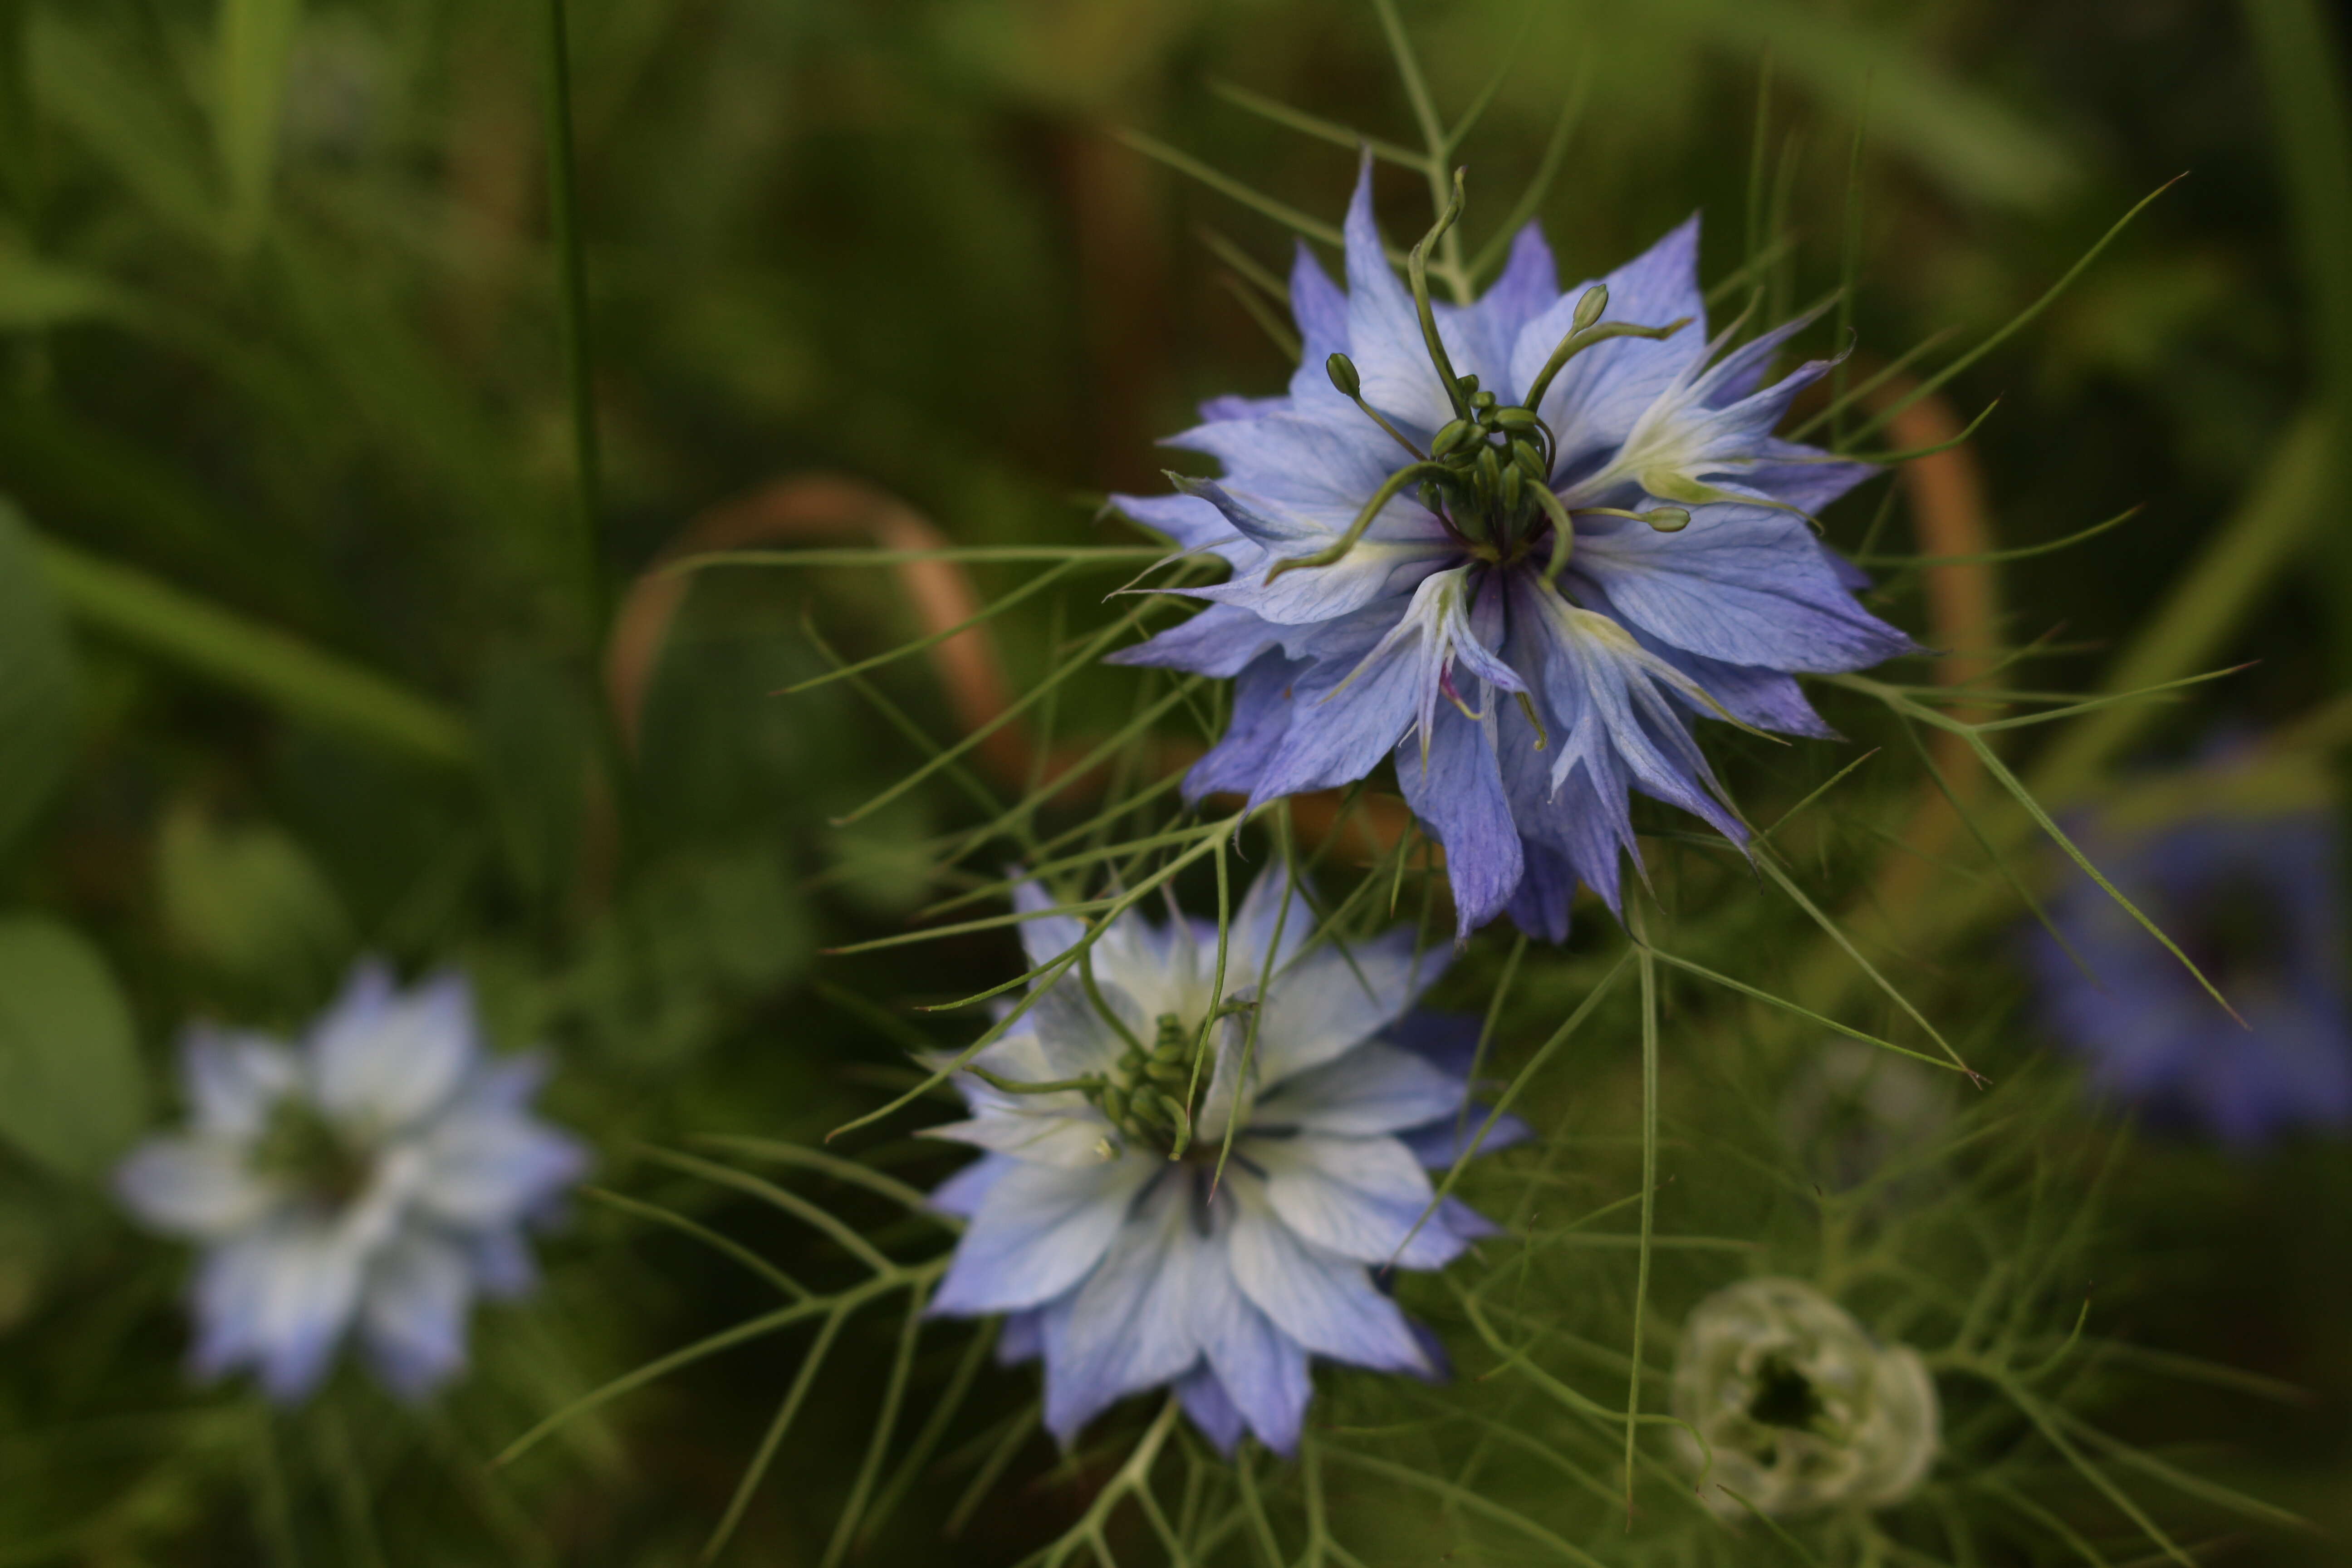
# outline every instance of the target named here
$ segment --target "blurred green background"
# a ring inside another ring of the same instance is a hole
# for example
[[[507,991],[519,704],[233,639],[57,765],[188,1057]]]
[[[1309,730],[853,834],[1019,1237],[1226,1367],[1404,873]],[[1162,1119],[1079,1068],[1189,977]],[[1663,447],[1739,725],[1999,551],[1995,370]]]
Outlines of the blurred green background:
[[[881,486],[961,543],[1131,542],[1101,499],[1162,485],[1153,445],[1208,395],[1276,391],[1288,364],[1241,300],[1243,269],[1287,268],[1285,228],[1122,138],[1136,131],[1325,224],[1339,217],[1354,155],[1254,111],[1255,94],[1402,142],[1415,132],[1374,12],[1340,0],[573,0],[571,70],[597,483],[583,516],[549,181],[547,8],[520,0],[0,0],[0,1563],[326,1562],[660,1563],[690,1562],[753,1448],[797,1350],[762,1344],[615,1405],[505,1471],[486,1458],[567,1397],[760,1308],[755,1281],[690,1240],[583,1200],[537,1305],[478,1318],[476,1377],[417,1419],[351,1381],[295,1416],[184,1383],[178,1257],[128,1229],[99,1183],[110,1160],[173,1104],[168,1045],[192,1014],[292,1028],[362,950],[473,973],[503,1043],[550,1042],[563,1066],[549,1103],[603,1150],[599,1178],[823,1271],[814,1246],[757,1205],[637,1163],[635,1143],[736,1130],[812,1140],[907,1079],[905,1005],[982,988],[1011,971],[1001,934],[840,960],[817,950],[895,930],[938,889],[925,841],[979,813],[940,779],[847,830],[828,826],[924,754],[845,686],[772,696],[826,667],[804,626],[856,658],[919,630],[893,578],[870,569],[700,574],[629,712],[609,700],[607,627],[635,578],[713,509],[787,477],[837,472]],[[1507,66],[1468,146],[1474,237],[1492,229],[1565,123],[1565,158],[1541,210],[1566,279],[1601,273],[1701,206],[1710,278],[1738,268],[1759,230],[1791,237],[1778,304],[1832,285],[1856,212],[1859,340],[1877,363],[1944,330],[1968,343],[2032,303],[2138,198],[2186,172],[2043,316],[1947,389],[1963,418],[2001,397],[1974,442],[2000,545],[2053,541],[2139,502],[2126,530],[2003,569],[1998,640],[2053,639],[2035,684],[2087,688],[2267,473],[2297,413],[2316,408],[2333,452],[2352,368],[2352,209],[2340,35],[2297,0],[1661,0],[1404,5],[1435,99],[1457,110]],[[2133,1154],[2106,1242],[2137,1338],[2316,1390],[2285,1407],[2170,1384],[2123,1408],[2141,1441],[2190,1445],[2231,1479],[2352,1531],[2352,1180],[2340,1142],[2237,1158],[2156,1139]],[[2314,709],[2352,672],[2352,556],[2333,500],[2234,602],[2204,664],[2260,662],[2162,718],[2138,750],[2182,755],[2219,721],[2256,731]],[[734,1561],[816,1562],[861,1443],[872,1378],[847,1372],[751,1509]],[[916,1488],[871,1552],[877,1561],[1010,1562],[1084,1497],[1076,1480],[1013,1485],[943,1545],[955,1481]],[[1108,620],[1091,590],[996,623],[1015,688],[1050,667],[1055,637]],[[1129,711],[1127,677],[1096,671],[1066,685],[1057,724],[1094,735]],[[924,733],[952,737],[960,719],[919,658],[876,678]],[[2338,1562],[2343,1542],[2261,1538],[2229,1561]],[[928,1182],[950,1165],[897,1131],[861,1146]],[[1388,173],[1391,233],[1419,223],[1417,182]]]

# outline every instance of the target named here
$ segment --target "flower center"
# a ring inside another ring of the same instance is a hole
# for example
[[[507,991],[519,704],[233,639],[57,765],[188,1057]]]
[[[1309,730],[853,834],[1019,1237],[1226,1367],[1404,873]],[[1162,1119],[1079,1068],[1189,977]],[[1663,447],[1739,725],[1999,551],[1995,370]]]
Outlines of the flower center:
[[[1332,564],[1349,552],[1391,499],[1415,486],[1421,505],[1475,558],[1507,565],[1524,560],[1547,536],[1551,542],[1543,578],[1555,581],[1574,546],[1573,515],[1549,485],[1558,438],[1538,412],[1553,380],[1577,353],[1620,336],[1664,340],[1687,325],[1687,318],[1658,326],[1600,321],[1609,300],[1607,286],[1595,283],[1579,299],[1568,331],[1517,403],[1506,405],[1474,374],[1457,375],[1437,324],[1425,275],[1428,251],[1459,217],[1465,199],[1462,172],[1457,171],[1449,205],[1409,256],[1407,272],[1424,345],[1454,417],[1436,431],[1426,452],[1363,399],[1358,369],[1346,354],[1334,353],[1325,362],[1332,384],[1416,460],[1390,475],[1339,539],[1322,551],[1278,563],[1265,574],[1269,584],[1288,570]],[[1688,524],[1688,510],[1669,505],[1641,513],[1602,507],[1578,508],[1579,512],[1639,519],[1665,532]]]
[[[1809,1378],[1787,1361],[1776,1356],[1768,1360],[1762,1367],[1756,1392],[1747,1408],[1748,1418],[1766,1426],[1800,1430],[1811,1430],[1822,1414],[1821,1403]]]
[[[1104,1083],[1087,1095],[1123,1135],[1174,1156],[1190,1144],[1200,1095],[1206,1090],[1206,1073],[1196,1089],[1194,1084],[1193,1043],[1196,1033],[1173,1012],[1157,1017],[1155,1037],[1149,1045],[1132,1040]]]
[[[249,1166],[256,1173],[281,1181],[331,1209],[340,1209],[354,1200],[369,1184],[374,1164],[368,1152],[356,1147],[314,1107],[298,1096],[290,1094],[278,1102],[248,1156]]]

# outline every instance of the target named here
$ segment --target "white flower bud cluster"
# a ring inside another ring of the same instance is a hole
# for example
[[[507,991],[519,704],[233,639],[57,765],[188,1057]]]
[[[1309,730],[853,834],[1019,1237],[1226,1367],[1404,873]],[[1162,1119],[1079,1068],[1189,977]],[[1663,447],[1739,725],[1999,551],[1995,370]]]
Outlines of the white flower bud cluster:
[[[1904,1500],[1927,1475],[1939,1448],[1939,1406],[1933,1382],[1920,1356],[1906,1345],[1880,1346],[1851,1314],[1808,1284],[1789,1278],[1744,1280],[1710,1295],[1693,1310],[1685,1326],[1672,1391],[1673,1413],[1706,1440],[1713,1460],[1701,1491],[1708,1506],[1728,1518],[1745,1517],[1749,1509],[1781,1516],[1832,1507],[1878,1508]],[[1677,1431],[1676,1441],[1695,1472],[1706,1458],[1689,1432]]]

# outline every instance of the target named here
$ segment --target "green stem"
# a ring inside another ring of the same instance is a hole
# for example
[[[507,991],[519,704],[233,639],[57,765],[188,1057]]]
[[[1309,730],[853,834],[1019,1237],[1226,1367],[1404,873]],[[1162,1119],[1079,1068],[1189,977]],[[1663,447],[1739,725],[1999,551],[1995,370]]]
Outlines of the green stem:
[[[583,599],[588,613],[592,645],[600,645],[609,608],[600,539],[601,496],[599,444],[593,406],[593,363],[583,246],[579,226],[567,0],[548,0],[548,59],[547,126],[551,237],[557,258],[562,350],[572,418],[575,465],[575,541]]]

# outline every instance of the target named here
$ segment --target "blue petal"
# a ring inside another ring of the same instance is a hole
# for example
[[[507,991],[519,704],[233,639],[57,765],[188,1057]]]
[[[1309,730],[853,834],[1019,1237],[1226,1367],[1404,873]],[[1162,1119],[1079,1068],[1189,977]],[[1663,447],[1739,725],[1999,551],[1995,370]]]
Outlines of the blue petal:
[[[1263,652],[1278,645],[1281,629],[1247,610],[1229,605],[1211,605],[1185,621],[1167,628],[1147,641],[1112,652],[1106,659],[1112,664],[1174,668],[1213,677],[1234,677]]]
[[[228,1237],[260,1219],[282,1200],[274,1183],[258,1178],[248,1168],[247,1145],[219,1136],[159,1136],[142,1144],[117,1169],[114,1187],[124,1205],[144,1225],[166,1234],[209,1241]]]
[[[1041,884],[1026,878],[1014,887],[1013,900],[1015,912],[1025,917],[1019,926],[1024,951],[1031,967],[1042,966],[1061,956],[1085,937],[1085,924],[1077,916],[1044,912],[1056,908],[1059,900]]]
[[[462,974],[438,974],[404,994],[394,992],[388,970],[370,962],[356,968],[341,997],[313,1029],[307,1047],[318,1104],[331,1115],[353,1125],[387,1129],[401,1127],[435,1110],[457,1089],[476,1059],[478,1033],[470,989]]]
[[[1192,1225],[1190,1168],[1168,1173],[1139,1202],[1101,1261],[1079,1289],[1069,1309],[1066,1327],[1047,1358],[1045,1425],[1066,1446],[1094,1416],[1123,1396],[1173,1381],[1193,1364],[1200,1355],[1192,1308],[1195,1273],[1204,1266],[1223,1269],[1223,1258],[1211,1254]]]
[[[1003,1318],[994,1353],[999,1365],[1009,1366],[1041,1356],[1045,1350],[1044,1323],[1048,1308],[1010,1312]]]
[[[1372,210],[1371,157],[1366,153],[1344,224],[1349,351],[1359,371],[1364,400],[1412,432],[1431,433],[1453,417],[1453,408],[1427,352],[1412,298],[1390,266]],[[1447,341],[1450,354],[1460,353],[1455,342]]]
[[[1251,1124],[1255,1131],[1283,1129],[1358,1137],[1385,1134],[1454,1114],[1465,1098],[1465,1083],[1418,1053],[1380,1040],[1368,1040],[1336,1060],[1286,1079],[1257,1100]]]
[[[1814,517],[1859,484],[1883,471],[1865,463],[1827,459],[1829,455],[1813,447],[1768,436],[1756,442],[1753,449],[1760,461],[1739,477],[1740,485]],[[1864,574],[1857,579],[1841,578],[1850,589],[1869,586],[1869,579]]]
[[[1177,1394],[1188,1417],[1220,1453],[1231,1458],[1244,1430],[1244,1418],[1212,1366],[1204,1361],[1176,1384]]]
[[[193,1304],[199,1331],[193,1360],[199,1375],[211,1377],[239,1365],[257,1365],[265,1391],[278,1403],[293,1404],[307,1396],[322,1378],[358,1307],[365,1257],[335,1228],[322,1224],[289,1221],[243,1234],[207,1254],[197,1276]]]
[[[362,1339],[375,1370],[390,1390],[402,1398],[416,1401],[460,1370],[466,1362],[466,1321],[472,1296],[472,1279],[464,1252],[453,1243],[419,1234],[408,1234],[377,1255],[368,1268],[360,1320]]]
[[[1515,399],[1521,388],[1512,379],[1512,353],[1525,327],[1559,302],[1559,295],[1554,261],[1538,223],[1529,222],[1516,235],[1503,272],[1489,290],[1469,308],[1438,305],[1434,310],[1457,373],[1477,374],[1482,386],[1507,402]]]
[[[1494,698],[1490,697],[1488,712],[1475,721],[1449,705],[1440,709],[1426,753],[1408,736],[1394,752],[1397,775],[1407,804],[1444,847],[1448,882],[1456,906],[1458,940],[1499,913],[1521,882],[1524,868],[1520,841],[1505,793],[1496,752]]]
[[[1578,881],[1573,868],[1564,854],[1542,839],[1522,836],[1523,876],[1507,908],[1515,924],[1530,938],[1554,943],[1564,943],[1570,931],[1570,910]]]
[[[197,1131],[246,1139],[259,1134],[276,1103],[292,1089],[301,1073],[295,1055],[280,1043],[253,1032],[224,1029],[199,1024],[188,1029],[180,1046],[183,1085]]]
[[[1098,1264],[1120,1228],[1132,1198],[1166,1162],[1132,1153],[1113,1163],[1080,1170],[1020,1163],[992,1186],[957,1247],[952,1263],[929,1309],[937,1315],[970,1316],[1038,1306],[1071,1289]]]
[[[1415,721],[1427,669],[1437,658],[1417,646],[1399,649],[1362,668],[1341,658],[1327,658],[1292,683],[1291,721],[1269,757],[1250,798],[1253,807],[1274,798],[1352,782],[1371,772],[1398,743]]]
[[[929,1194],[929,1205],[941,1213],[967,1219],[972,1218],[992,1187],[1017,1163],[1008,1156],[989,1153],[955,1172]]]
[[[1573,571],[1601,586],[1623,619],[1665,643],[1722,662],[1788,671],[1836,672],[1862,668],[1915,648],[1907,636],[1866,613],[1830,569],[1803,520],[1776,509],[1727,503],[1696,507],[1686,529],[1664,535],[1638,523],[1578,540]]]
[[[1451,1222],[1417,1225],[1434,1195],[1422,1164],[1400,1141],[1384,1137],[1339,1137],[1308,1133],[1280,1139],[1251,1138],[1246,1144],[1251,1161],[1265,1173],[1267,1200],[1284,1226],[1316,1253],[1381,1267],[1394,1260],[1407,1268],[1433,1269],[1451,1261],[1473,1236],[1492,1233],[1473,1228],[1470,1236],[1456,1236]],[[1486,1224],[1465,1208],[1467,1227]]]
[[[436,1119],[417,1141],[425,1166],[415,1194],[419,1205],[441,1220],[458,1226],[479,1227],[511,1223],[543,1207],[549,1200],[578,1180],[589,1166],[585,1146],[541,1122],[491,1103],[484,1110],[462,1103]]]
[[[1255,558],[1261,552],[1240,535],[1220,510],[1205,499],[1187,493],[1143,497],[1117,494],[1110,497],[1110,504],[1133,520],[1167,536],[1181,552],[1211,551],[1234,563]]]
[[[1199,1275],[1194,1307],[1208,1367],[1250,1428],[1267,1447],[1286,1455],[1295,1451],[1311,1392],[1306,1349],[1284,1332],[1247,1298],[1233,1273],[1231,1259],[1232,1231],[1229,1226],[1213,1237],[1213,1245],[1224,1249],[1225,1268]]]
[[[1212,794],[1253,795],[1289,730],[1294,710],[1291,693],[1295,681],[1309,668],[1306,663],[1284,658],[1276,652],[1259,656],[1239,674],[1234,690],[1232,717],[1225,736],[1190,769],[1181,787],[1184,799],[1191,805]]]
[[[1254,1198],[1244,1196],[1229,1238],[1234,1278],[1245,1296],[1286,1336],[1312,1353],[1377,1370],[1426,1372],[1427,1361],[1393,1301],[1372,1287],[1363,1265],[1309,1249],[1271,1210],[1261,1184],[1249,1175],[1227,1173],[1235,1188],[1258,1187]]]
[[[1395,1137],[1428,1169],[1448,1169],[1469,1155],[1474,1146],[1481,1155],[1532,1141],[1534,1129],[1517,1114],[1505,1112],[1482,1142],[1477,1140],[1488,1112],[1486,1108],[1473,1104],[1465,1117],[1447,1119],[1398,1133]]]
[[[1414,998],[1444,973],[1450,954],[1419,950],[1417,933],[1409,926],[1343,947],[1328,943],[1286,966],[1276,976],[1260,1010],[1256,1058],[1262,1089],[1270,1090],[1294,1076],[1338,1060],[1382,1031],[1409,1008]],[[1302,938],[1312,922],[1303,903],[1294,910],[1293,922]]]
[[[1695,215],[1645,253],[1608,275],[1609,302],[1603,321],[1660,326],[1686,315],[1692,322],[1664,342],[1622,338],[1604,342],[1575,356],[1554,380],[1538,412],[1559,439],[1555,478],[1590,458],[1622,443],[1641,414],[1704,353],[1706,338],[1706,310],[1696,274],[1699,220]],[[1589,284],[1580,284],[1562,294],[1558,302],[1522,331],[1511,360],[1514,385],[1525,390],[1570,329],[1575,307]]]

